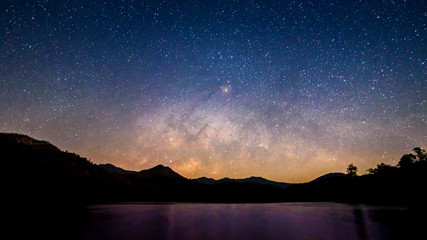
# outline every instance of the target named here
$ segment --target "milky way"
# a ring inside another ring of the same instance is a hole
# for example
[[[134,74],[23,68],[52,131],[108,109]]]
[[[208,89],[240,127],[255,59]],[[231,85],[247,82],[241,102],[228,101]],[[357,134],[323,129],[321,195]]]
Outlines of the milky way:
[[[425,44],[427,9],[425,1],[195,1],[3,1],[0,5],[0,131],[21,133],[49,141],[64,150],[73,151],[98,163],[112,163],[125,169],[140,170],[160,164],[167,165],[188,178],[204,176],[216,178],[260,176],[275,180],[294,182],[308,181],[327,172],[345,171],[347,164],[354,163],[361,173],[381,162],[396,164],[402,154],[417,146],[427,147],[427,125],[424,117],[427,112],[427,53]]]

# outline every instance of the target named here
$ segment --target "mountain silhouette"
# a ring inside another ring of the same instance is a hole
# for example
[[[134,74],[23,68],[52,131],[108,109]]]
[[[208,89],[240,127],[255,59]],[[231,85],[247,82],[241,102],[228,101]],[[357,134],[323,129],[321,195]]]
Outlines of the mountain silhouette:
[[[4,168],[10,170],[1,176],[7,181],[2,181],[8,201],[13,202],[31,201],[38,204],[49,205],[55,204],[62,205],[67,204],[78,205],[98,202],[160,201],[195,202],[265,202],[280,201],[283,197],[283,189],[270,185],[263,185],[256,183],[231,183],[227,182],[210,186],[186,178],[180,175],[167,166],[159,165],[149,169],[137,172],[125,170],[110,164],[104,164],[98,165],[94,164],[87,159],[76,154],[62,151],[48,142],[37,140],[26,135],[5,133],[0,133],[0,149],[2,156],[2,163]]]
[[[48,142],[35,139],[25,135],[9,133],[0,133],[0,145],[1,163],[4,170],[1,175],[2,195],[6,202],[16,204],[30,202],[40,206],[51,206],[84,205],[92,203],[113,202],[211,202],[234,203],[257,202],[314,201],[323,201],[386,204],[413,205],[423,205],[427,200],[423,190],[427,184],[427,156],[424,150],[420,148],[415,148],[416,154],[404,154],[398,166],[394,167],[380,163],[376,169],[369,169],[370,174],[361,176],[339,173],[329,173],[307,183],[291,184],[271,181],[260,177],[253,177],[242,179],[235,179],[225,178],[218,180],[204,177],[193,180],[185,178],[167,166],[159,165],[149,169],[140,171],[129,171],[110,164],[103,164],[97,165],[75,153],[65,152]]]
[[[183,179],[185,178],[175,172],[170,168],[162,165],[158,165],[150,169],[140,171],[136,174],[140,177],[153,178],[164,178],[179,179]]]
[[[328,173],[317,178],[311,181],[312,182],[320,181],[330,178],[342,177],[347,176],[343,173],[336,172],[334,173]]]
[[[106,164],[98,164],[98,166],[102,168],[108,172],[117,174],[126,175],[135,173],[135,171],[131,171],[123,169],[112,164],[108,164],[110,163]]]
[[[201,177],[200,178],[194,179],[196,181],[203,184],[213,184],[217,183],[217,180],[213,179],[214,178]]]
[[[263,185],[272,185],[277,186],[283,189],[285,189],[290,185],[289,183],[279,182],[272,181],[261,177],[255,177],[251,177],[242,179],[238,179],[224,178],[217,180],[210,178],[203,177],[195,179],[194,180],[201,183],[206,184],[217,184],[230,182],[249,183],[257,183]]]
[[[13,201],[20,200],[24,201],[30,199],[35,202],[48,204],[57,202],[78,203],[85,203],[89,201],[109,199],[106,197],[107,189],[114,189],[120,185],[120,181],[86,159],[74,153],[63,152],[49,142],[37,140],[24,135],[0,133],[0,149],[3,168],[8,170],[3,172],[2,177],[6,180],[1,182],[7,194],[5,199]]]

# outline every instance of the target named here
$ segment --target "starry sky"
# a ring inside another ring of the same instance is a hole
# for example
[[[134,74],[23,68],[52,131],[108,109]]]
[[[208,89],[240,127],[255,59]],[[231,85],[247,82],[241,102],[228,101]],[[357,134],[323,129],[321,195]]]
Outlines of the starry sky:
[[[111,163],[128,170],[143,170],[163,163],[186,177],[238,178],[260,176],[277,181],[304,182],[329,172],[344,172],[349,163],[355,163],[361,173],[381,162],[395,165],[403,154],[418,146],[427,147],[427,102],[426,0],[362,0],[358,1],[328,0],[263,1],[259,0],[150,0],[146,1],[126,0],[79,1],[75,0],[8,0],[0,2],[0,131],[21,133],[49,141],[63,150],[75,152],[95,163]]]

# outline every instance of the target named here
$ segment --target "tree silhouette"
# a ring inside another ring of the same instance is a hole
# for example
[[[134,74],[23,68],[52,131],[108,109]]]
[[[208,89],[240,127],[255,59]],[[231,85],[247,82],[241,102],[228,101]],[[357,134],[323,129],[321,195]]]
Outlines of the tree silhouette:
[[[414,148],[413,150],[416,154],[416,156],[417,160],[421,162],[423,161],[427,161],[427,154],[426,150],[423,149],[419,147]]]
[[[369,174],[387,174],[391,170],[396,168],[388,164],[382,163],[379,164],[377,164],[377,168],[371,169],[373,168],[371,168],[367,170]]]
[[[409,154],[405,154],[401,157],[400,161],[399,161],[397,166],[401,168],[408,168],[412,166],[415,163],[416,157],[414,154],[410,153]]]
[[[426,151],[423,148],[417,147],[412,150],[415,152],[415,155],[411,153],[407,154],[404,154],[401,158],[397,166],[401,168],[406,169],[411,167],[417,164],[427,162],[427,155]]]
[[[348,166],[347,171],[347,175],[351,177],[353,177],[357,176],[357,167],[352,163]]]

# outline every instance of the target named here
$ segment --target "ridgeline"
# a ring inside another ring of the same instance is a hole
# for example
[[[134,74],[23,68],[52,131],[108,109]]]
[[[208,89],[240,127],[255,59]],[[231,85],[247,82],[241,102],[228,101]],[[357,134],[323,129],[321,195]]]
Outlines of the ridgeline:
[[[337,173],[327,174],[308,183],[296,184],[280,183],[257,177],[253,177],[245,179],[224,179],[218,180],[203,178],[193,180],[185,178],[168,167],[160,165],[150,169],[139,171],[130,171],[122,169],[110,164],[97,165],[74,153],[64,152],[48,142],[37,140],[22,134],[0,133],[0,144],[4,199],[8,202],[15,203],[30,202],[36,204],[49,206],[53,205],[74,206],[96,203],[117,202],[201,202],[224,203],[255,203],[301,201],[321,201],[378,204],[389,204],[419,206],[425,203],[427,198],[423,191],[427,185],[427,156],[425,150],[418,148],[414,148],[414,154],[404,154],[397,167],[379,163],[376,169],[369,169],[367,175],[357,176],[357,169],[354,165],[350,165],[347,174]]]

